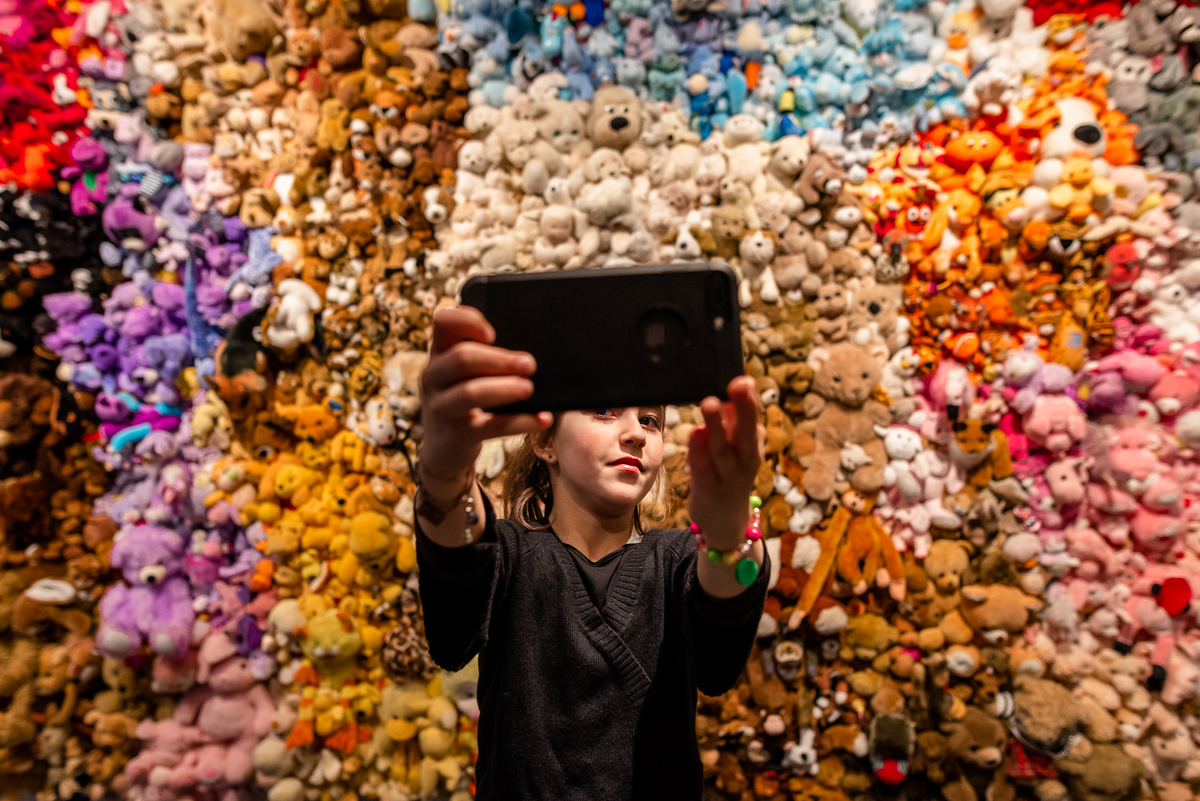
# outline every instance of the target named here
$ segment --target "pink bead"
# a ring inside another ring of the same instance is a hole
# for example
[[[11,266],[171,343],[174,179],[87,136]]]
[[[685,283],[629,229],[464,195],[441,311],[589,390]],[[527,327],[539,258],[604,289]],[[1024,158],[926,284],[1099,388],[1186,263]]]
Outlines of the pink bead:
[[[700,534],[700,527],[694,521],[689,524],[690,531],[694,534]]]

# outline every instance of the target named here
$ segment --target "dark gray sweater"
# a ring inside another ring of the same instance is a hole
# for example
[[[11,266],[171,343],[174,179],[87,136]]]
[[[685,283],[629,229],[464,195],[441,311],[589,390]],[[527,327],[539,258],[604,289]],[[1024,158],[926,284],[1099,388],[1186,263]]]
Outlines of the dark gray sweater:
[[[474,545],[450,549],[433,543],[417,525],[419,588],[430,651],[435,662],[448,671],[461,669],[479,652],[479,755],[476,767],[476,798],[563,801],[701,799],[702,772],[695,731],[697,689],[716,696],[735,686],[749,656],[765,602],[770,563],[766,556],[758,581],[734,599],[714,599],[704,591],[695,575],[697,553],[692,535],[684,530],[651,529],[623,555],[603,615],[596,607],[565,544],[551,530],[532,531],[508,519],[497,520],[490,500],[485,499],[487,519],[485,537]]]

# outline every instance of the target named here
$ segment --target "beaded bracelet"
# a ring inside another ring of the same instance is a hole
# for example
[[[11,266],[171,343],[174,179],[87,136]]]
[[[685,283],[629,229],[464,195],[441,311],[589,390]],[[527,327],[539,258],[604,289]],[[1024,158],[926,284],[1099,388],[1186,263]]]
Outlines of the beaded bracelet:
[[[762,499],[756,495],[750,495],[750,502],[752,509],[750,522],[745,531],[747,540],[737,548],[724,551],[708,548],[701,529],[696,522],[690,522],[690,530],[696,538],[697,549],[706,551],[708,560],[713,563],[723,563],[730,566],[736,565],[735,575],[739,583],[745,586],[750,586],[757,580],[760,566],[748,555],[755,542],[762,538],[761,523],[761,513]]]

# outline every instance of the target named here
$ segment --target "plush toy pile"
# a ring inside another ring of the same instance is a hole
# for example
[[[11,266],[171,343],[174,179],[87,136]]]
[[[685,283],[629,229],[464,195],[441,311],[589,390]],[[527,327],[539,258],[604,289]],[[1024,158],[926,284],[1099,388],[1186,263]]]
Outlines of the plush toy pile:
[[[759,380],[768,452],[757,481],[774,572],[757,643],[737,688],[699,701],[696,729],[709,799],[1192,800],[1200,788],[1200,380],[1200,10],[1171,0],[1085,4],[999,0],[583,0],[577,4],[363,0],[0,0],[0,793],[46,801],[469,799],[474,793],[477,663],[452,674],[432,663],[424,637],[413,535],[413,471],[431,316],[473,275],[724,259],[737,272],[745,369]],[[668,408],[665,455],[678,503],[661,511],[668,527],[687,527],[686,445],[698,408]],[[497,490],[515,440],[487,441],[477,463],[485,485]]]

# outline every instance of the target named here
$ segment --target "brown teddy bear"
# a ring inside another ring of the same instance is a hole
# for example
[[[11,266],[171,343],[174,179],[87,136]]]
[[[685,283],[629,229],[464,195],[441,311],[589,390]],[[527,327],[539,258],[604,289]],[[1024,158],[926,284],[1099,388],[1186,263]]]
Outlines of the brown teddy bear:
[[[1002,584],[978,584],[962,588],[959,608],[964,621],[991,643],[1000,643],[1007,639],[1008,635],[1022,631],[1029,622],[1029,614],[1040,610],[1044,606],[1042,601],[1018,588]]]
[[[1074,697],[1070,689],[1054,681],[1021,674],[1014,677],[1013,684],[1011,725],[1017,740],[1010,752],[1010,758],[1019,762],[1009,768],[1015,778],[1025,778],[1019,768],[1031,760],[1054,758],[1059,769],[1067,761],[1080,765],[1088,764],[1094,754],[1094,745],[1089,735],[1101,740],[1115,738],[1115,725],[1104,727],[1101,721],[1094,721],[1092,711]],[[1036,778],[1034,788],[1038,798],[1050,801],[1068,798],[1067,788],[1049,770],[1041,772],[1041,778]]]
[[[887,345],[889,353],[893,353],[908,343],[908,320],[899,314],[901,302],[899,286],[894,285],[888,286],[876,284],[872,279],[866,279],[852,295],[852,301],[848,319],[852,340],[861,345],[874,340],[882,341]]]
[[[999,720],[974,707],[968,707],[962,720],[942,723],[941,729],[947,735],[945,770],[946,780],[941,789],[946,801],[977,801],[982,798],[999,801],[1004,797],[1011,798],[1012,792],[1006,781],[1005,750],[1007,731]]]
[[[829,348],[816,348],[810,354],[808,360],[814,371],[812,390],[806,397],[806,416],[816,419],[816,448],[805,476],[805,491],[814,500],[825,501],[832,497],[842,450],[848,444],[860,445],[872,461],[855,469],[848,477],[851,486],[864,493],[876,493],[883,485],[887,458],[882,441],[874,431],[873,425],[885,425],[891,417],[887,407],[871,396],[882,374],[882,365],[887,357],[886,347],[878,343],[862,348],[842,342]]]
[[[1118,744],[1095,744],[1089,759],[1081,762],[1073,759],[1057,760],[1055,764],[1065,780],[1072,801],[1134,801],[1142,797],[1141,779],[1145,769],[1142,762],[1127,754]]]
[[[819,316],[817,323],[817,332],[814,338],[817,345],[840,342],[847,338],[849,331],[849,319],[846,315],[850,305],[850,297],[841,284],[830,282],[820,286],[812,306]]]
[[[747,231],[748,219],[745,211],[742,207],[733,205],[722,205],[715,207],[712,211],[711,222],[711,233],[716,246],[714,255],[727,261],[732,259],[738,255],[739,243]]]

